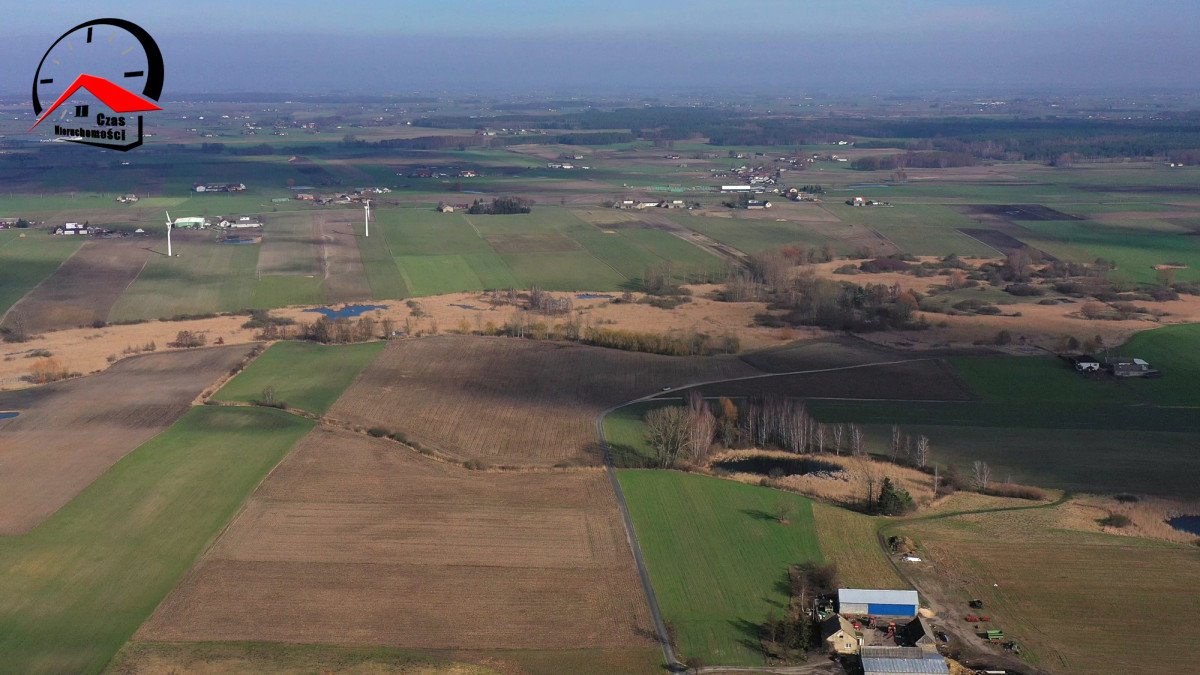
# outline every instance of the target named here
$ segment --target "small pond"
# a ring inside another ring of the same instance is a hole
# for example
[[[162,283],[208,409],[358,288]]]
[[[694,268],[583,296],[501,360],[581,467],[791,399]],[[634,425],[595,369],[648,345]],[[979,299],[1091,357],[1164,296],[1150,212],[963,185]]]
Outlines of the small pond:
[[[351,318],[357,317],[372,311],[387,309],[387,305],[348,305],[338,310],[327,307],[309,309],[304,311],[319,313],[330,319]]]
[[[1169,519],[1167,522],[1170,526],[1177,530],[1200,536],[1200,515],[1182,515]],[[0,416],[4,415],[0,412]]]
[[[602,299],[611,300],[616,297],[610,294],[586,293],[581,293],[577,294],[576,298],[582,300],[587,300]]]
[[[257,239],[251,238],[228,237],[221,240],[218,243],[236,245],[248,245],[257,243]]]
[[[0,420],[10,419],[18,416],[20,414],[17,412],[12,412],[0,411]]]
[[[752,456],[726,460],[714,463],[711,468],[739,473],[749,473],[768,476],[802,475],[816,473],[836,473],[842,471],[842,467],[833,463],[810,458],[798,457],[783,457]]]

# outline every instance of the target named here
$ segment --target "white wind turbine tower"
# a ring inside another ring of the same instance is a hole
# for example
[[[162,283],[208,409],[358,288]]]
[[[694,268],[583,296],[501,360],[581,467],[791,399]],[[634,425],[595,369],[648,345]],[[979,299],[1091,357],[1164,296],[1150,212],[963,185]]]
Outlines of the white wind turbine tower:
[[[365,237],[369,237],[369,230],[370,208],[370,199],[364,201],[365,207]]]
[[[167,256],[172,258],[171,231],[173,227],[173,224],[169,214],[169,212],[165,212],[167,219],[166,223],[167,229],[167,241],[168,247]]]

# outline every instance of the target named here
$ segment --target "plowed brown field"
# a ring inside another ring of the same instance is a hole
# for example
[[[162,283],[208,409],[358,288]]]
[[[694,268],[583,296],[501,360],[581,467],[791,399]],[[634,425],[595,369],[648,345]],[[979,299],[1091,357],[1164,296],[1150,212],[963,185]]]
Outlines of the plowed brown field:
[[[140,630],[138,639],[176,641],[250,641],[383,645],[408,648],[539,649],[652,646],[649,618],[611,489],[602,471],[526,474],[473,472],[425,458],[396,443],[325,427],[312,432],[254,494],[245,511]]]
[[[143,355],[125,359],[101,374],[0,395],[0,410],[21,412],[18,417],[0,421],[0,536],[27,532],[55,512],[122,457],[169,426],[188,409],[199,393],[227,372],[249,352],[249,345]]]
[[[329,417],[365,427],[382,427],[461,459],[473,459],[495,465],[549,466],[561,463],[600,464],[602,460],[596,446],[595,419],[604,409],[670,386],[761,373],[735,357],[673,357],[627,352],[571,344],[482,337],[447,336],[392,342],[332,408]]]
[[[90,325],[97,321],[106,321],[110,310],[121,295],[140,273],[150,255],[149,241],[139,236],[125,239],[89,240],[51,275],[13,306],[6,320],[9,324],[18,317],[23,321],[25,330],[31,333]]]

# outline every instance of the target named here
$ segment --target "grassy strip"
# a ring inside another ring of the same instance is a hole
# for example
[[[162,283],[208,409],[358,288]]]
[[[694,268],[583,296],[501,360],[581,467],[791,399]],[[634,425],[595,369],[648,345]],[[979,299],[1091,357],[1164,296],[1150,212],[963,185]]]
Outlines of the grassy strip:
[[[0,662],[11,672],[99,672],[141,625],[267,473],[314,424],[280,411],[245,408],[195,408],[163,433],[133,451],[37,529],[26,535],[0,539]]]

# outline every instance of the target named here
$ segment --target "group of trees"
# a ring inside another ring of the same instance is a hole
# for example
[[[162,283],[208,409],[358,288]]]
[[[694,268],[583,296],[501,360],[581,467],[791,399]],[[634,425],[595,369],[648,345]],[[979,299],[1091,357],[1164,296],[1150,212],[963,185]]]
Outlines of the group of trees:
[[[393,319],[386,317],[378,321],[367,314],[354,321],[344,317],[332,320],[323,316],[310,324],[298,324],[299,333],[296,337],[326,344],[344,344],[374,340],[382,335],[387,340],[395,331]],[[281,336],[291,337],[291,327],[283,326],[276,329]]]
[[[864,171],[879,170],[894,170],[908,168],[944,168],[974,166],[978,163],[978,159],[969,153],[937,151],[919,152],[910,151],[902,154],[862,157],[854,160],[850,165],[852,169]]]
[[[787,663],[806,659],[806,653],[820,646],[819,626],[813,619],[811,608],[816,600],[835,592],[839,585],[837,569],[834,563],[824,564],[807,563],[790,567],[788,574],[789,602],[782,616],[773,611],[762,625],[760,643],[764,654],[774,660]]]
[[[532,212],[533,200],[526,198],[511,196],[493,198],[490,203],[477,198],[468,209],[467,213],[474,215],[496,215],[527,214]]]

